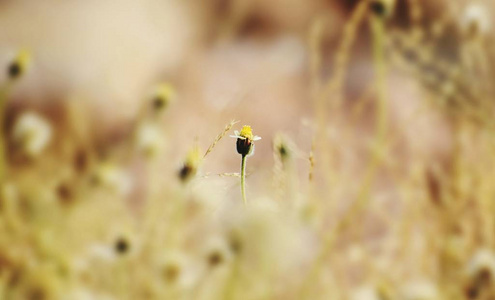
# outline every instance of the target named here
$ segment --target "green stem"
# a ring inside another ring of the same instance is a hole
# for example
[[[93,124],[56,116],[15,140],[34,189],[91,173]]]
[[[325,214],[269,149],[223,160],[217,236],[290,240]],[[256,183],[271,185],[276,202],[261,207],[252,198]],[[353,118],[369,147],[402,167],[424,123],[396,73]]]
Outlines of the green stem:
[[[242,155],[241,166],[241,189],[242,197],[244,205],[248,204],[247,203],[245,188],[245,173],[247,156],[246,155]]]

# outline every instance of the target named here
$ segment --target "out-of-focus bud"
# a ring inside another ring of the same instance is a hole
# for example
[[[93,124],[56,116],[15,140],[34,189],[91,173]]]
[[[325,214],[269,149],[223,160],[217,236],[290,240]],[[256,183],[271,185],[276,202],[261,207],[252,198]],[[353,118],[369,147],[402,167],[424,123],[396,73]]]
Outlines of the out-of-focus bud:
[[[467,282],[465,287],[465,291],[466,295],[469,299],[474,299],[478,297],[483,291],[490,290],[494,289],[495,263],[495,253],[488,249],[479,249],[473,256],[469,262],[466,268]]]
[[[97,169],[92,179],[94,184],[102,186],[110,189],[118,193],[123,196],[129,195],[132,190],[133,186],[133,181],[129,174],[122,169],[116,166],[109,163],[102,163]]]
[[[156,112],[161,112],[165,110],[174,100],[176,94],[175,90],[171,84],[169,83],[163,83],[158,86],[153,94],[151,98],[152,103],[151,101],[152,109]]]
[[[125,237],[119,237],[115,242],[114,248],[116,253],[120,255],[122,255],[126,254],[129,250],[131,245],[129,239]]]
[[[23,75],[24,75],[29,66],[29,65],[31,61],[31,57],[30,53],[26,50],[21,50],[18,54],[16,58],[12,61],[8,67],[7,73],[10,80],[15,80],[19,78]]]
[[[199,269],[194,266],[193,262],[190,257],[181,252],[173,252],[167,254],[163,258],[159,264],[159,271],[162,278],[164,282],[168,287],[176,289],[186,289],[192,287],[197,280],[199,275]]]
[[[462,17],[461,22],[461,28],[464,34],[468,38],[475,38],[486,34],[490,31],[491,27],[491,23],[489,14],[487,8],[482,5],[478,3],[470,3],[466,8]]]
[[[402,291],[402,295],[401,299],[408,300],[436,300],[441,299],[439,294],[438,289],[433,283],[427,280],[422,279],[415,281],[409,282],[403,286]]]
[[[371,12],[376,16],[382,18],[388,18],[392,16],[395,8],[395,0],[369,0],[369,7]]]
[[[225,264],[232,259],[232,253],[229,245],[226,240],[220,238],[216,238],[208,241],[205,246],[203,251],[206,259],[206,263],[209,268],[215,268]]]
[[[357,288],[351,295],[351,300],[380,300],[380,297],[376,289],[370,286],[362,286],[364,287]]]
[[[140,125],[137,135],[137,147],[139,152],[143,154],[147,158],[153,158],[157,156],[164,147],[164,139],[161,132],[156,124],[148,123],[145,122],[144,124]]]
[[[282,162],[284,163],[294,155],[293,146],[292,144],[285,136],[281,135],[276,135],[276,136],[273,141],[273,146],[275,154],[279,157]]]
[[[197,172],[202,160],[202,158],[200,150],[198,146],[194,146],[188,153],[185,160],[183,165],[179,171],[179,177],[181,181],[186,182],[193,178],[197,173]]]
[[[52,127],[44,118],[33,112],[27,112],[22,114],[15,124],[13,131],[13,136],[14,142],[20,146],[24,153],[31,157],[36,157],[44,150],[49,143],[52,137]]]

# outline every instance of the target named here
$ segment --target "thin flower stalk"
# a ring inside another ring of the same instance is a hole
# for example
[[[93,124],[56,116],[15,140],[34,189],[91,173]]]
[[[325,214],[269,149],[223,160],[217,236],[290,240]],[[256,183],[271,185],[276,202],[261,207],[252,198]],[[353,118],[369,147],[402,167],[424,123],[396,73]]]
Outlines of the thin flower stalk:
[[[245,174],[247,159],[247,157],[254,153],[254,141],[260,140],[261,137],[253,135],[252,130],[250,126],[244,125],[240,132],[236,130],[231,137],[237,138],[236,145],[237,152],[242,155],[241,162],[241,192],[244,205],[246,205],[247,201],[245,189]]]

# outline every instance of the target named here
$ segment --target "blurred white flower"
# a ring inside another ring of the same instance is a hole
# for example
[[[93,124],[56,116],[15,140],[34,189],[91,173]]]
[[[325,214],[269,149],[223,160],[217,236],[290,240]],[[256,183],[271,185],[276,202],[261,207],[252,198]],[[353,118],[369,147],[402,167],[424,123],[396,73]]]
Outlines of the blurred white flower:
[[[471,278],[475,278],[479,276],[483,272],[488,272],[491,276],[495,275],[495,254],[492,250],[488,249],[479,249],[473,256],[468,263],[466,270],[467,275]]]
[[[159,268],[160,276],[168,286],[173,287],[179,290],[189,289],[192,288],[197,281],[200,275],[200,268],[195,264],[193,262],[190,257],[185,254],[181,252],[175,251],[177,252],[171,252],[165,255],[161,260],[159,264]]]
[[[96,172],[94,178],[97,184],[100,184],[113,190],[123,196],[129,195],[133,187],[133,183],[132,179],[129,174],[122,169],[116,166],[109,163],[105,163],[100,165]]]
[[[17,143],[26,154],[32,157],[39,155],[46,147],[49,143],[52,137],[52,127],[44,118],[33,112],[26,112],[20,116],[15,125],[13,131],[13,138],[15,143]]]
[[[138,151],[148,158],[152,158],[157,156],[160,153],[164,146],[164,139],[162,134],[160,130],[157,125],[150,123],[142,123],[138,129],[137,136],[137,140],[136,140]]]
[[[353,292],[351,296],[351,300],[379,300],[381,299],[378,294],[375,288],[374,288],[370,286],[364,286],[359,288],[358,288]]]
[[[64,299],[81,300],[92,300],[96,299],[101,300],[112,300],[116,298],[110,296],[110,295],[99,293],[83,288],[79,287],[81,288],[76,288],[71,291],[69,291]]]
[[[232,253],[230,249],[229,245],[225,239],[221,237],[217,236],[207,240],[202,250],[205,261],[209,268],[213,268],[225,265],[232,260]]]
[[[351,263],[358,263],[362,262],[365,257],[365,252],[362,246],[358,244],[353,244],[355,245],[350,246],[347,252],[347,254],[348,258]]]
[[[100,244],[94,244],[89,247],[88,252],[88,258],[94,259],[95,260],[101,263],[102,262],[107,263],[111,263],[115,261],[117,257],[116,253],[113,248],[108,246],[108,245],[102,243]]]
[[[485,34],[489,32],[491,28],[491,23],[490,19],[489,10],[484,6],[479,3],[470,3],[466,8],[462,17],[461,22],[461,28],[467,35],[471,36],[475,36],[481,34]]]
[[[402,293],[403,295],[402,299],[409,300],[435,300],[440,299],[437,287],[429,281],[425,280],[418,280],[416,281],[412,281],[406,284],[402,289]]]
[[[227,227],[230,232],[231,251],[240,255],[243,272],[249,277],[259,272],[265,272],[264,268],[268,263],[271,267],[272,276],[297,276],[298,270],[307,263],[314,254],[315,245],[311,235],[301,227],[297,220],[279,208],[278,204],[268,198],[254,199],[247,208],[237,212],[232,211],[227,218]]]

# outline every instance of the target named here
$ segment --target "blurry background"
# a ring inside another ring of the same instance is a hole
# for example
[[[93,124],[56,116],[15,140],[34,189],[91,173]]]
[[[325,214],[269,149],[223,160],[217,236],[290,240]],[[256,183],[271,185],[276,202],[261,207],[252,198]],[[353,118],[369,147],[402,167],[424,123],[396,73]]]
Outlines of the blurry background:
[[[398,237],[408,230],[395,223],[408,214],[410,204],[406,199],[431,199],[435,203],[442,203],[442,185],[450,180],[463,187],[483,180],[452,179],[458,167],[470,175],[471,169],[458,166],[459,143],[467,148],[484,143],[494,95],[495,46],[491,15],[495,8],[494,1],[359,0],[207,0],[203,1],[181,0],[105,0],[69,1],[0,0],[0,66],[7,68],[20,49],[27,49],[33,57],[28,71],[13,87],[7,101],[5,134],[11,151],[8,156],[14,169],[45,168],[43,180],[50,181],[49,177],[66,176],[67,171],[53,162],[80,148],[94,150],[97,161],[119,156],[140,120],[140,113],[158,85],[166,81],[174,88],[174,97],[159,123],[162,136],[163,151],[152,164],[155,176],[148,174],[147,166],[137,157],[124,164],[133,186],[127,199],[138,211],[153,184],[175,180],[189,149],[197,144],[203,153],[230,120],[240,120],[227,135],[245,125],[251,125],[255,134],[262,137],[248,163],[248,195],[262,203],[268,198],[283,206],[296,198],[294,207],[303,207],[303,214],[317,214],[315,225],[302,226],[309,250],[296,260],[307,267],[325,241],[324,234],[359,196],[361,179],[366,178],[367,162],[373,151],[380,89],[386,94],[388,130],[381,164],[365,198],[369,198],[363,219],[365,237],[347,236],[337,243],[346,249],[355,239],[368,245],[368,253],[384,253],[387,258],[402,255],[394,250],[407,248]],[[235,150],[235,140],[226,136],[204,160],[199,175],[211,195],[217,195],[221,212],[240,200],[238,177],[219,177],[214,174],[239,172],[240,157]],[[45,163],[16,156],[14,126],[24,111],[35,111],[47,119],[54,129]],[[380,18],[384,24],[385,86],[377,83],[377,63],[373,53],[375,38],[372,26],[373,18]],[[280,171],[275,138],[282,133],[294,154],[293,169]],[[281,171],[291,173],[294,178],[284,184],[295,188],[281,196],[275,187]],[[419,256],[433,253],[422,239],[411,251]],[[493,226],[484,224],[488,238],[472,244],[493,246]],[[367,276],[348,273],[352,285]],[[468,152],[465,157],[475,166],[477,154]],[[381,240],[387,233],[396,237],[389,245]],[[416,256],[405,256],[410,258],[396,263],[414,264]],[[450,224],[438,227],[439,232],[452,232]],[[448,199],[464,198],[457,189]],[[378,262],[382,271],[395,263]],[[430,230],[425,227],[410,229],[416,233]],[[6,72],[1,72],[0,83],[8,80]],[[421,221],[430,216],[418,209]],[[465,257],[473,251],[474,246],[462,252]],[[75,146],[63,141],[77,139]],[[458,216],[454,213],[445,218],[451,220]],[[487,150],[487,161],[494,155]],[[314,153],[316,164],[310,158]]]
[[[195,136],[210,136],[232,118],[253,126],[261,136],[272,137],[276,131],[288,131],[309,151],[310,139],[303,120],[310,118],[314,109],[310,95],[310,31],[315,22],[323,22],[322,43],[322,78],[331,76],[334,56],[344,31],[344,24],[358,1],[260,1],[210,0],[199,3],[192,1],[45,1],[1,1],[0,35],[1,45],[0,62],[5,66],[20,48],[27,48],[35,54],[32,69],[15,91],[10,105],[54,106],[69,100],[84,102],[91,112],[96,138],[103,142],[108,136],[128,129],[129,124],[136,116],[138,108],[155,84],[164,81],[171,82],[176,86],[180,103],[167,118],[169,132],[178,143],[173,146],[181,152]],[[363,94],[373,75],[368,31],[365,24],[359,34],[348,69],[347,93],[351,102]],[[431,3],[427,0],[422,6],[421,26],[429,26],[440,18],[459,18],[459,24],[450,23],[439,45],[439,55],[449,59],[457,49],[456,38],[462,16],[456,7],[440,2]],[[406,0],[398,2],[394,19],[388,23],[395,28],[408,28],[411,24]],[[400,106],[416,102],[419,96],[414,90],[401,87],[390,92],[401,96],[393,102]],[[265,141],[258,146],[261,154],[268,153],[269,143]],[[390,74],[394,81],[401,81],[397,74]]]

